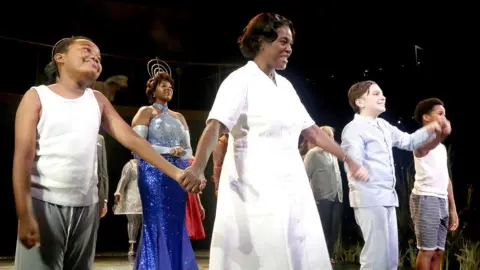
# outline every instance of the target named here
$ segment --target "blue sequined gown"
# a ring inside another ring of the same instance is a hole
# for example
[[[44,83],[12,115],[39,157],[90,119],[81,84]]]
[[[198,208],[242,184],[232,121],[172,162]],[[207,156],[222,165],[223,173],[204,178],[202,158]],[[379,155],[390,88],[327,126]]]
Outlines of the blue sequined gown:
[[[138,161],[138,185],[143,207],[143,218],[142,235],[138,249],[134,269],[143,270],[197,270],[198,267],[185,224],[186,193],[178,183],[153,166],[137,156]],[[166,149],[182,144],[182,140],[185,138],[183,125],[178,119],[168,114],[164,108],[163,112],[151,119],[147,139],[163,157],[176,166],[183,169],[188,166],[188,160],[169,155]]]

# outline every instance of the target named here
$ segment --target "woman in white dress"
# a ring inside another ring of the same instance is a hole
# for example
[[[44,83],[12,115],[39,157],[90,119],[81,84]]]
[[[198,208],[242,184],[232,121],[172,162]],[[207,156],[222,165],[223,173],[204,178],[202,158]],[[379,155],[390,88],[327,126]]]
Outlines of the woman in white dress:
[[[199,179],[203,179],[206,165],[219,136],[227,130],[230,134],[220,179],[217,208],[210,253],[209,270],[245,269],[280,270],[329,270],[331,265],[320,220],[304,166],[297,146],[300,134],[311,142],[344,161],[359,179],[366,179],[367,172],[348,158],[338,145],[323,132],[309,116],[290,82],[274,70],[285,68],[292,50],[294,30],[290,21],[280,15],[262,12],[250,21],[239,40],[240,49],[245,57],[251,60],[246,65],[231,73],[221,84],[207,121],[207,125],[198,144],[195,163],[188,170]]]

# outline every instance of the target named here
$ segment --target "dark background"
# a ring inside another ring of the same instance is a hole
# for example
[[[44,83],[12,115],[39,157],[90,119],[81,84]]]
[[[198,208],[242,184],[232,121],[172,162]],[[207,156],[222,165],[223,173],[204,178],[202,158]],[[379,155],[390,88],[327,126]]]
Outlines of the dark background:
[[[129,123],[137,107],[147,103],[144,91],[147,78],[146,63],[151,58],[158,57],[168,62],[174,71],[175,93],[169,107],[185,111],[192,133],[192,144],[194,148],[204,126],[205,112],[210,109],[220,82],[236,67],[245,64],[235,41],[249,20],[259,12],[272,11],[280,13],[293,21],[297,35],[288,69],[280,72],[291,80],[307,109],[319,125],[330,125],[336,128],[337,141],[343,127],[354,117],[347,100],[347,90],[356,81],[366,79],[377,81],[387,98],[387,112],[381,116],[404,131],[413,132],[417,127],[412,118],[415,105],[423,98],[438,97],[445,101],[448,117],[452,122],[453,133],[445,144],[452,147],[454,158],[452,176],[458,209],[464,207],[468,185],[478,189],[478,176],[475,171],[477,133],[473,130],[476,123],[471,116],[478,105],[476,76],[477,48],[474,14],[468,6],[447,6],[405,3],[385,4],[318,3],[314,6],[297,2],[286,5],[273,2],[267,7],[253,6],[246,2],[223,5],[182,3],[181,7],[173,3],[164,4],[160,1],[75,1],[69,2],[31,3],[19,2],[4,4],[0,13],[0,46],[2,53],[2,81],[0,106],[2,135],[0,168],[4,176],[0,189],[0,205],[4,206],[1,231],[3,235],[0,256],[14,255],[16,234],[16,220],[11,182],[13,147],[13,124],[18,99],[5,97],[4,93],[20,95],[41,80],[43,67],[49,62],[52,45],[64,36],[83,35],[92,39],[101,48],[104,70],[99,81],[114,75],[125,75],[129,77],[129,87],[116,94],[114,105],[132,107],[121,114]],[[111,210],[101,222],[97,251],[126,251],[128,247],[125,216],[113,216]],[[130,158],[130,153],[106,134],[111,202],[123,166]],[[211,183],[201,197],[208,213],[204,224],[209,237],[212,230],[216,200]],[[411,153],[395,151],[399,169],[411,167]],[[468,237],[476,241],[480,235],[473,229],[480,224],[470,217],[465,217],[469,223]],[[356,226],[351,210],[346,203],[344,227],[349,228]],[[209,239],[194,242],[194,248],[209,248]],[[354,229],[346,230],[347,237],[358,238]],[[479,206],[474,195],[473,206]]]

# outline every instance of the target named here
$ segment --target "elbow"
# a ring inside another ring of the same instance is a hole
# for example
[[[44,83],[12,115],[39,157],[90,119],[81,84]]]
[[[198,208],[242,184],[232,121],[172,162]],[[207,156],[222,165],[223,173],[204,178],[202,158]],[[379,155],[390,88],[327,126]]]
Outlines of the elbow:
[[[16,149],[14,153],[14,170],[19,166],[30,168],[33,164],[35,159],[35,149]]]

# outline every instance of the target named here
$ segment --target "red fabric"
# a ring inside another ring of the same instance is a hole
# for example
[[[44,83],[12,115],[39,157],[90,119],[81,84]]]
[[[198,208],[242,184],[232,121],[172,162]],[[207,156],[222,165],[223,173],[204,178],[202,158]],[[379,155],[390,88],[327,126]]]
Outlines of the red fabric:
[[[187,193],[186,208],[186,220],[185,218],[186,225],[190,239],[196,240],[203,239],[206,237],[205,231],[203,225],[201,213],[200,203],[197,194]],[[189,161],[191,166],[194,160],[194,157],[192,156]]]
[[[188,193],[187,197],[186,206],[186,225],[190,239],[196,240],[205,238],[206,236],[202,220],[200,206],[198,196],[195,194]]]

